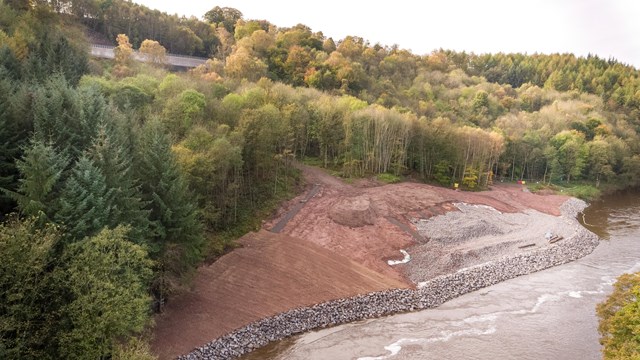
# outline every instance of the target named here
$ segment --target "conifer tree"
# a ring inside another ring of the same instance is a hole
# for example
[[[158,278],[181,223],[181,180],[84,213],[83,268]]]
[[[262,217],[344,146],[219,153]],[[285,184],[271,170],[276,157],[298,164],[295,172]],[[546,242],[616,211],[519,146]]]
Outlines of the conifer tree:
[[[33,97],[33,109],[34,127],[38,135],[43,139],[54,143],[59,152],[68,153],[77,158],[88,146],[95,130],[87,120],[85,116],[83,102],[77,91],[70,86],[65,79],[59,76],[54,76],[41,87],[36,88]]]
[[[15,81],[22,79],[22,69],[21,65],[19,61],[11,49],[6,45],[0,45],[0,78],[6,78]]]
[[[150,219],[155,237],[155,247],[151,250],[164,252],[169,248],[175,250],[174,244],[178,246],[182,255],[180,260],[184,264],[173,264],[177,266],[193,265],[200,259],[203,240],[202,228],[199,218],[195,197],[188,188],[185,177],[181,172],[175,157],[172,151],[170,142],[162,127],[161,123],[157,121],[149,121],[141,130],[137,147],[137,161],[136,165],[137,177],[143,180],[142,188],[143,200],[147,202],[147,208],[150,212]],[[170,267],[179,272],[175,266]]]
[[[105,176],[89,157],[83,155],[76,162],[60,193],[59,202],[59,211],[55,214],[54,221],[65,228],[67,240],[80,240],[85,237],[94,235],[103,228],[114,223],[113,216],[113,190],[107,188]]]
[[[104,123],[99,126],[98,133],[89,150],[89,155],[97,168],[101,171],[104,176],[107,189],[113,193],[113,206],[110,227],[114,227],[121,224],[128,224],[132,226],[128,236],[137,243],[143,243],[149,236],[149,211],[144,209],[145,204],[142,200],[142,194],[140,190],[140,183],[133,177],[132,160],[123,136],[119,136],[118,131]]]
[[[15,130],[11,112],[10,98],[14,92],[13,87],[8,80],[4,78],[5,71],[0,66],[0,189],[6,189],[11,191],[15,191],[17,186],[16,180],[18,171],[15,165],[15,159],[19,153],[19,144],[15,136]],[[6,213],[10,211],[13,205],[10,197],[3,192],[0,192],[0,214]]]
[[[70,30],[56,25],[58,18],[54,17],[37,18],[28,16],[21,25],[30,30],[30,34],[23,42],[28,51],[27,56],[23,61],[22,72],[23,77],[37,83],[47,80],[53,73],[62,78],[69,83],[75,86],[88,69],[88,49],[75,38],[78,34],[72,34]]]
[[[55,202],[60,188],[61,178],[68,162],[67,158],[58,154],[52,146],[40,140],[34,138],[26,149],[23,158],[17,161],[17,167],[20,173],[19,185],[16,192],[4,189],[4,192],[14,199],[18,204],[18,208],[24,215],[37,217],[43,220],[49,219],[55,212],[57,207]]]

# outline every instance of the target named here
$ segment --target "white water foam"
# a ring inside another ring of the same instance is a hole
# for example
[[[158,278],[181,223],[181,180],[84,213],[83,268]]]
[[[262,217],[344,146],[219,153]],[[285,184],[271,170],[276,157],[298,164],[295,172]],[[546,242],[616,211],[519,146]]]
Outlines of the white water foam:
[[[582,292],[578,291],[570,291],[569,293],[568,291],[568,296],[574,298],[582,298]]]
[[[535,304],[529,309],[518,310],[505,312],[501,311],[487,314],[470,316],[460,321],[451,322],[452,326],[460,327],[480,323],[489,323],[487,329],[468,329],[457,331],[441,331],[439,336],[431,338],[402,338],[391,344],[383,347],[389,353],[385,355],[374,357],[361,357],[357,360],[381,360],[391,358],[397,355],[401,350],[403,344],[418,343],[425,343],[446,342],[455,337],[464,336],[477,336],[490,335],[496,332],[496,322],[501,315],[513,314],[517,315],[532,314],[537,313],[542,306],[547,302],[559,300],[566,296],[573,298],[581,298],[585,295],[592,295],[604,293],[605,286],[610,286],[615,280],[603,275],[602,282],[596,290],[575,290],[562,292],[555,294],[543,294],[538,297]]]
[[[381,360],[390,358],[396,356],[401,350],[403,344],[414,343],[425,343],[446,342],[455,337],[466,336],[476,336],[489,335],[495,333],[497,329],[493,326],[491,326],[485,330],[475,329],[463,330],[454,332],[448,331],[444,331],[440,332],[440,336],[432,338],[411,338],[413,339],[402,338],[395,342],[384,347],[385,350],[389,352],[389,354],[375,357],[359,357],[358,360]]]

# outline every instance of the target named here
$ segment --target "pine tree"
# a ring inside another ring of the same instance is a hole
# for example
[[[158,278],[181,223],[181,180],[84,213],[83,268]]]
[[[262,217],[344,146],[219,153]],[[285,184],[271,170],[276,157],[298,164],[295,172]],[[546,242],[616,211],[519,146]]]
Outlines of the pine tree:
[[[76,162],[60,194],[59,201],[59,211],[55,214],[54,221],[65,228],[66,240],[80,240],[88,236],[93,236],[105,227],[114,223],[113,214],[113,191],[107,188],[105,177],[89,157],[83,155]]]
[[[15,162],[23,156],[23,152],[29,142],[29,137],[32,130],[32,123],[29,116],[30,108],[30,96],[27,86],[19,86],[3,77],[3,70],[0,68],[0,189],[4,189],[15,192],[18,188],[19,171]],[[16,205],[15,201],[3,191],[0,191],[0,218],[5,214],[14,210]]]
[[[65,35],[58,34],[55,40],[48,43],[48,48],[43,49],[46,55],[46,67],[49,73],[61,73],[69,83],[73,85],[77,85],[80,79],[88,70],[88,51],[78,46],[73,46]]]
[[[84,109],[86,97],[82,98],[77,90],[73,89],[62,76],[54,76],[35,90],[33,97],[33,110],[34,128],[37,134],[43,139],[54,143],[59,152],[67,153],[77,158],[88,146],[95,133],[95,119],[87,119]]]
[[[7,78],[16,81],[20,80],[22,77],[22,69],[21,65],[19,61],[11,49],[6,45],[0,45],[0,78]]]
[[[150,212],[150,218],[155,236],[155,245],[153,251],[163,254],[168,248],[175,249],[172,245],[177,245],[182,253],[181,260],[182,264],[176,264],[169,266],[179,272],[178,266],[193,265],[201,258],[201,251],[203,243],[203,234],[195,197],[188,188],[186,180],[179,167],[174,155],[168,138],[163,131],[161,123],[157,121],[151,121],[142,128],[137,146],[137,161],[136,165],[137,177],[143,180],[142,188],[143,200],[147,202],[147,208]]]
[[[29,49],[28,56],[23,63],[23,77],[37,84],[46,80],[53,74],[62,78],[71,85],[77,85],[80,79],[88,70],[88,50],[77,39],[77,35],[62,27],[57,27],[51,22],[56,22],[57,18],[52,17],[45,19],[40,19],[26,25],[33,33],[34,38],[27,44]]]
[[[13,123],[11,115],[10,98],[14,92],[13,87],[8,80],[4,78],[5,71],[0,68],[0,189],[6,189],[14,192],[17,188],[16,176],[18,172],[14,162],[19,152],[19,146],[14,138]],[[11,199],[4,192],[0,192],[0,215],[10,211],[13,206]]]
[[[5,193],[17,202],[20,212],[26,215],[40,218],[44,220],[49,219],[55,213],[56,207],[55,201],[59,191],[61,178],[68,161],[64,156],[59,155],[51,145],[33,138],[28,148],[26,148],[23,158],[16,163],[20,174],[18,189],[14,192],[3,188]]]
[[[104,175],[107,189],[113,193],[113,204],[110,227],[114,227],[121,224],[128,224],[132,226],[128,236],[136,243],[144,243],[149,237],[149,211],[144,209],[145,204],[142,200],[142,195],[140,189],[140,183],[133,177],[132,160],[124,137],[111,127],[103,123],[98,129],[98,133],[89,150],[89,154],[95,165]]]

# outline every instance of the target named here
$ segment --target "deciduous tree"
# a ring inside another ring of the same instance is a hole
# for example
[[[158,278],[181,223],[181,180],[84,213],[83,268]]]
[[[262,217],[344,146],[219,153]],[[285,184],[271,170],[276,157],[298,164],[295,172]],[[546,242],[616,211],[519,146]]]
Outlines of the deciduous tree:
[[[159,42],[152,40],[147,39],[142,42],[139,50],[141,54],[145,56],[147,62],[157,65],[164,65],[166,62],[166,50]]]
[[[618,278],[615,284],[613,293],[603,302],[597,305],[597,311],[600,321],[598,329],[601,335],[600,342],[603,346],[603,355],[604,359],[636,359],[640,357],[640,338],[638,338],[638,327],[640,323],[640,273],[624,274]]]
[[[61,309],[69,326],[64,326],[58,335],[60,343],[60,355],[65,358],[87,358],[98,359],[111,355],[118,340],[142,331],[148,320],[148,313],[151,299],[147,291],[152,272],[153,263],[149,259],[145,248],[127,241],[127,227],[118,227],[114,229],[104,229],[94,236],[70,245],[63,256],[64,272],[60,280],[67,288],[69,300]]]

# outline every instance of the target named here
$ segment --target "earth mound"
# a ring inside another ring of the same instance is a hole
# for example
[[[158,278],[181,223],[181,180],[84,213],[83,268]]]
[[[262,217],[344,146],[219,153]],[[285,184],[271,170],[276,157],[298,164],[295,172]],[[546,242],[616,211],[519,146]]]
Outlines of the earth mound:
[[[331,209],[328,216],[336,223],[344,226],[353,227],[361,227],[374,224],[377,216],[375,209],[371,201],[368,197],[360,196],[355,197],[344,198]]]

